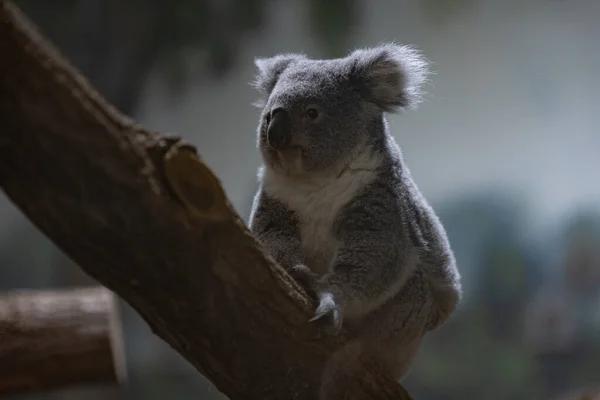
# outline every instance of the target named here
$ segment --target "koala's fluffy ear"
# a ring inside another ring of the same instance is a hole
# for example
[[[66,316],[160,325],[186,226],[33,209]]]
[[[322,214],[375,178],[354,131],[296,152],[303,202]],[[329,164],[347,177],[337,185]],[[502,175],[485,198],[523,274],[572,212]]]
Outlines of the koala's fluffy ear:
[[[271,93],[283,71],[294,62],[306,58],[306,56],[302,54],[295,54],[290,53],[286,54],[282,54],[268,58],[256,58],[255,62],[258,72],[252,84],[255,88],[267,95]]]
[[[356,50],[348,56],[350,67],[350,79],[360,87],[366,100],[372,102],[386,112],[393,112],[401,108],[414,108],[421,100],[422,88],[428,77],[429,73],[428,62],[418,51],[410,47],[393,44],[385,44],[372,48]]]

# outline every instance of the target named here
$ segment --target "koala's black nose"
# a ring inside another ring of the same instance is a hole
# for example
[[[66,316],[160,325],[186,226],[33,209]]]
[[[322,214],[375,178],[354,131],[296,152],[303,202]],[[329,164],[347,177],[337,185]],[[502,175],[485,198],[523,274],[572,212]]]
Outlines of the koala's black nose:
[[[282,149],[289,145],[291,141],[291,119],[289,113],[285,110],[281,108],[276,108],[271,113],[271,118],[267,130],[267,138],[271,147],[278,150]]]

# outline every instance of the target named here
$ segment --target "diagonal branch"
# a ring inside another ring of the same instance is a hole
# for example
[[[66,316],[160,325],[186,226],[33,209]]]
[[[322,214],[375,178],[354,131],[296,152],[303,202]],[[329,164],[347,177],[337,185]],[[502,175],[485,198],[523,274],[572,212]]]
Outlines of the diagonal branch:
[[[86,272],[127,301],[147,322],[155,333],[171,345],[231,399],[315,399],[323,363],[335,348],[349,339],[343,334],[318,341],[310,340],[317,334],[307,322],[312,305],[294,281],[263,252],[229,203],[218,180],[195,154],[195,149],[176,138],[149,132],[127,120],[101,98],[90,86],[37,32],[9,0],[0,0],[0,167],[0,186],[29,219]],[[357,399],[410,399],[403,388],[375,366],[368,366],[360,381],[350,383]]]

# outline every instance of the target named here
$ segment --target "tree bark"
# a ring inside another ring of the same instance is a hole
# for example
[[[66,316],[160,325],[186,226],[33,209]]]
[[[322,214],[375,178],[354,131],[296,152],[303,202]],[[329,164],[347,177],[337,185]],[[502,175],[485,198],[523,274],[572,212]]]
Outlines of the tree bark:
[[[124,355],[122,351],[121,333],[117,312],[115,299],[110,291],[102,287],[56,291],[34,291],[30,290],[18,291],[0,296],[0,395],[19,394],[52,390],[83,385],[117,383],[123,381],[125,374]]]
[[[87,273],[119,295],[141,315],[156,334],[171,345],[231,399],[316,399],[323,365],[334,350],[350,340],[346,333],[314,340],[318,328],[308,323],[314,306],[303,291],[259,246],[229,203],[217,178],[196,155],[194,148],[175,137],[148,132],[125,118],[105,102],[89,84],[37,32],[11,2],[0,0],[0,153],[0,186],[28,218]],[[404,389],[377,366],[366,366],[360,378],[348,384],[356,399],[410,399]]]

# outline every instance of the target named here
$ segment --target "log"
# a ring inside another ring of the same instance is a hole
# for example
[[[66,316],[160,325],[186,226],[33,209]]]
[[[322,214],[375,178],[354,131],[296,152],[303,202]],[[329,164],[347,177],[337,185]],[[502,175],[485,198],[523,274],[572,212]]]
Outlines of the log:
[[[0,148],[0,186],[19,209],[46,235],[88,274],[120,296],[142,316],[154,333],[167,342],[230,399],[300,399],[315,400],[322,378],[322,367],[335,349],[351,340],[345,332],[317,340],[318,328],[308,322],[315,307],[304,292],[257,243],[229,202],[218,179],[196,154],[196,149],[176,136],[150,132],[130,121],[108,104],[74,68],[42,36],[9,0],[0,0]],[[364,372],[346,388],[358,399],[411,399],[407,392],[377,365],[364,365]]]
[[[0,296],[0,396],[48,391],[88,385],[104,385],[121,383],[125,378],[124,355],[122,351],[122,340],[115,299],[110,291],[102,287],[59,290],[19,290]]]

